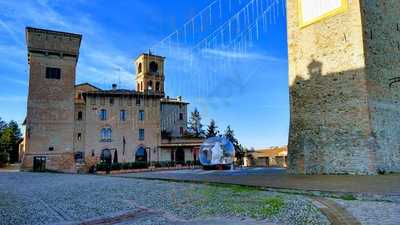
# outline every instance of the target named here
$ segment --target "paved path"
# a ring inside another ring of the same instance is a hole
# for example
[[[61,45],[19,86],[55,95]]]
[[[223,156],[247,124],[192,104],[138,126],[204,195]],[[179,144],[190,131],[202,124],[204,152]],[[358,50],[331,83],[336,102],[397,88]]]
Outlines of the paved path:
[[[393,200],[400,201],[400,174],[393,174],[374,176],[330,175],[288,175],[284,169],[272,168],[251,168],[249,169],[240,169],[233,171],[206,171],[199,169],[193,170],[167,171],[116,175],[122,177],[128,177],[154,179],[184,181],[190,181],[222,183],[245,185],[272,188],[287,189],[291,190],[324,192],[333,193],[352,193],[370,197],[383,198],[387,197]]]
[[[313,204],[320,209],[323,214],[328,218],[332,225],[361,225],[361,223],[350,213],[343,207],[338,204],[334,201],[330,199],[317,197],[311,199],[313,199]]]
[[[49,225],[104,225],[108,224],[123,225],[213,225],[225,224],[240,225],[300,225],[304,224],[313,225],[328,225],[329,221],[312,203],[307,196],[291,195],[273,192],[242,188],[218,187],[212,185],[194,184],[137,179],[126,179],[117,177],[52,173],[0,172],[0,225],[30,225],[34,224]]]

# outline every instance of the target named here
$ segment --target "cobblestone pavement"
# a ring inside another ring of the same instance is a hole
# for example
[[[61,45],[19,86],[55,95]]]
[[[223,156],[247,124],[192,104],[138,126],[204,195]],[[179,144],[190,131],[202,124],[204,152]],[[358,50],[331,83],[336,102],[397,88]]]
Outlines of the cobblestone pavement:
[[[151,180],[130,179],[106,176],[74,175],[67,174],[10,172],[4,173],[0,172],[0,225],[50,224],[63,225],[99,225],[106,224],[129,225],[165,225],[169,224],[180,225],[199,224],[212,225],[216,224],[258,225],[265,224],[270,225],[323,224],[329,224],[328,220],[312,203],[308,197],[273,192],[228,185],[220,186],[200,184],[179,183]]]
[[[331,199],[333,200],[343,207],[355,217],[364,225],[374,225],[378,224],[389,225],[400,225],[400,203],[387,202],[381,201],[383,202],[373,201],[361,201],[355,200],[351,201],[347,201],[339,199]]]
[[[296,190],[330,192],[353,193],[361,193],[365,195],[382,197],[387,196],[391,198],[400,200],[400,174],[392,174],[376,176],[326,175],[288,175],[284,169],[274,168],[245,168],[232,171],[205,171],[200,169],[192,170],[167,171],[140,173],[122,174],[117,176],[127,177],[148,178],[171,180],[181,180],[207,182],[211,182],[246,185],[273,188],[286,188]]]

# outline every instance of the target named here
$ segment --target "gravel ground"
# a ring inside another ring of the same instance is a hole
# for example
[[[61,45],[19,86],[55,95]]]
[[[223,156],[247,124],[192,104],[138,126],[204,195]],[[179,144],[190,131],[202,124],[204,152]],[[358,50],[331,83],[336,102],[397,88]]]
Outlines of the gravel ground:
[[[387,202],[373,201],[360,201],[356,200],[352,201],[347,201],[338,199],[334,199],[337,203],[343,207],[348,211],[355,217],[364,225],[375,225],[379,224],[386,225],[400,225],[400,203]]]
[[[111,177],[83,175],[28,173],[0,173],[0,225],[16,224],[20,225],[29,224],[75,224],[80,221],[109,217],[114,215],[146,209],[148,212],[137,218],[127,221],[120,221],[119,225],[146,224],[162,225],[169,224],[231,224],[245,225],[272,224],[292,225],[303,224],[329,224],[328,220],[314,207],[307,197],[295,195],[289,195],[231,186],[213,186],[198,184],[193,184]]]

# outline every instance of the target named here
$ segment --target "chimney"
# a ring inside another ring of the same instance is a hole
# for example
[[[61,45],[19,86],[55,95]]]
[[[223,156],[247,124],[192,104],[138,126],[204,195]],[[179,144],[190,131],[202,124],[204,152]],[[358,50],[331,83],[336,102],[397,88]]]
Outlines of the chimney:
[[[117,84],[112,84],[112,90],[116,90],[117,88]]]

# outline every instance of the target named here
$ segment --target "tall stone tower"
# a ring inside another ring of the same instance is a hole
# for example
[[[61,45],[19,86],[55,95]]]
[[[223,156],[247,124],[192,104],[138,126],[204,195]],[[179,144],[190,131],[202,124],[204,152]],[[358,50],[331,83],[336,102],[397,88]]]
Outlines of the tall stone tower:
[[[31,169],[37,167],[53,170],[70,171],[74,170],[73,138],[74,130],[74,98],[75,72],[79,54],[79,50],[82,36],[77,34],[32,28],[28,27],[26,30],[26,37],[28,52],[29,76],[29,84],[28,103],[26,123],[26,135],[27,141],[26,154],[23,160],[22,168]]]
[[[164,57],[159,56],[151,54],[152,53],[147,54],[143,53],[135,60],[136,70],[136,91],[140,92],[160,95],[164,95]]]
[[[287,0],[287,14],[289,61],[289,78],[291,113],[289,143],[289,171],[293,173],[320,174],[375,174],[381,172],[400,171],[400,82],[400,49],[400,1],[334,0]]]

